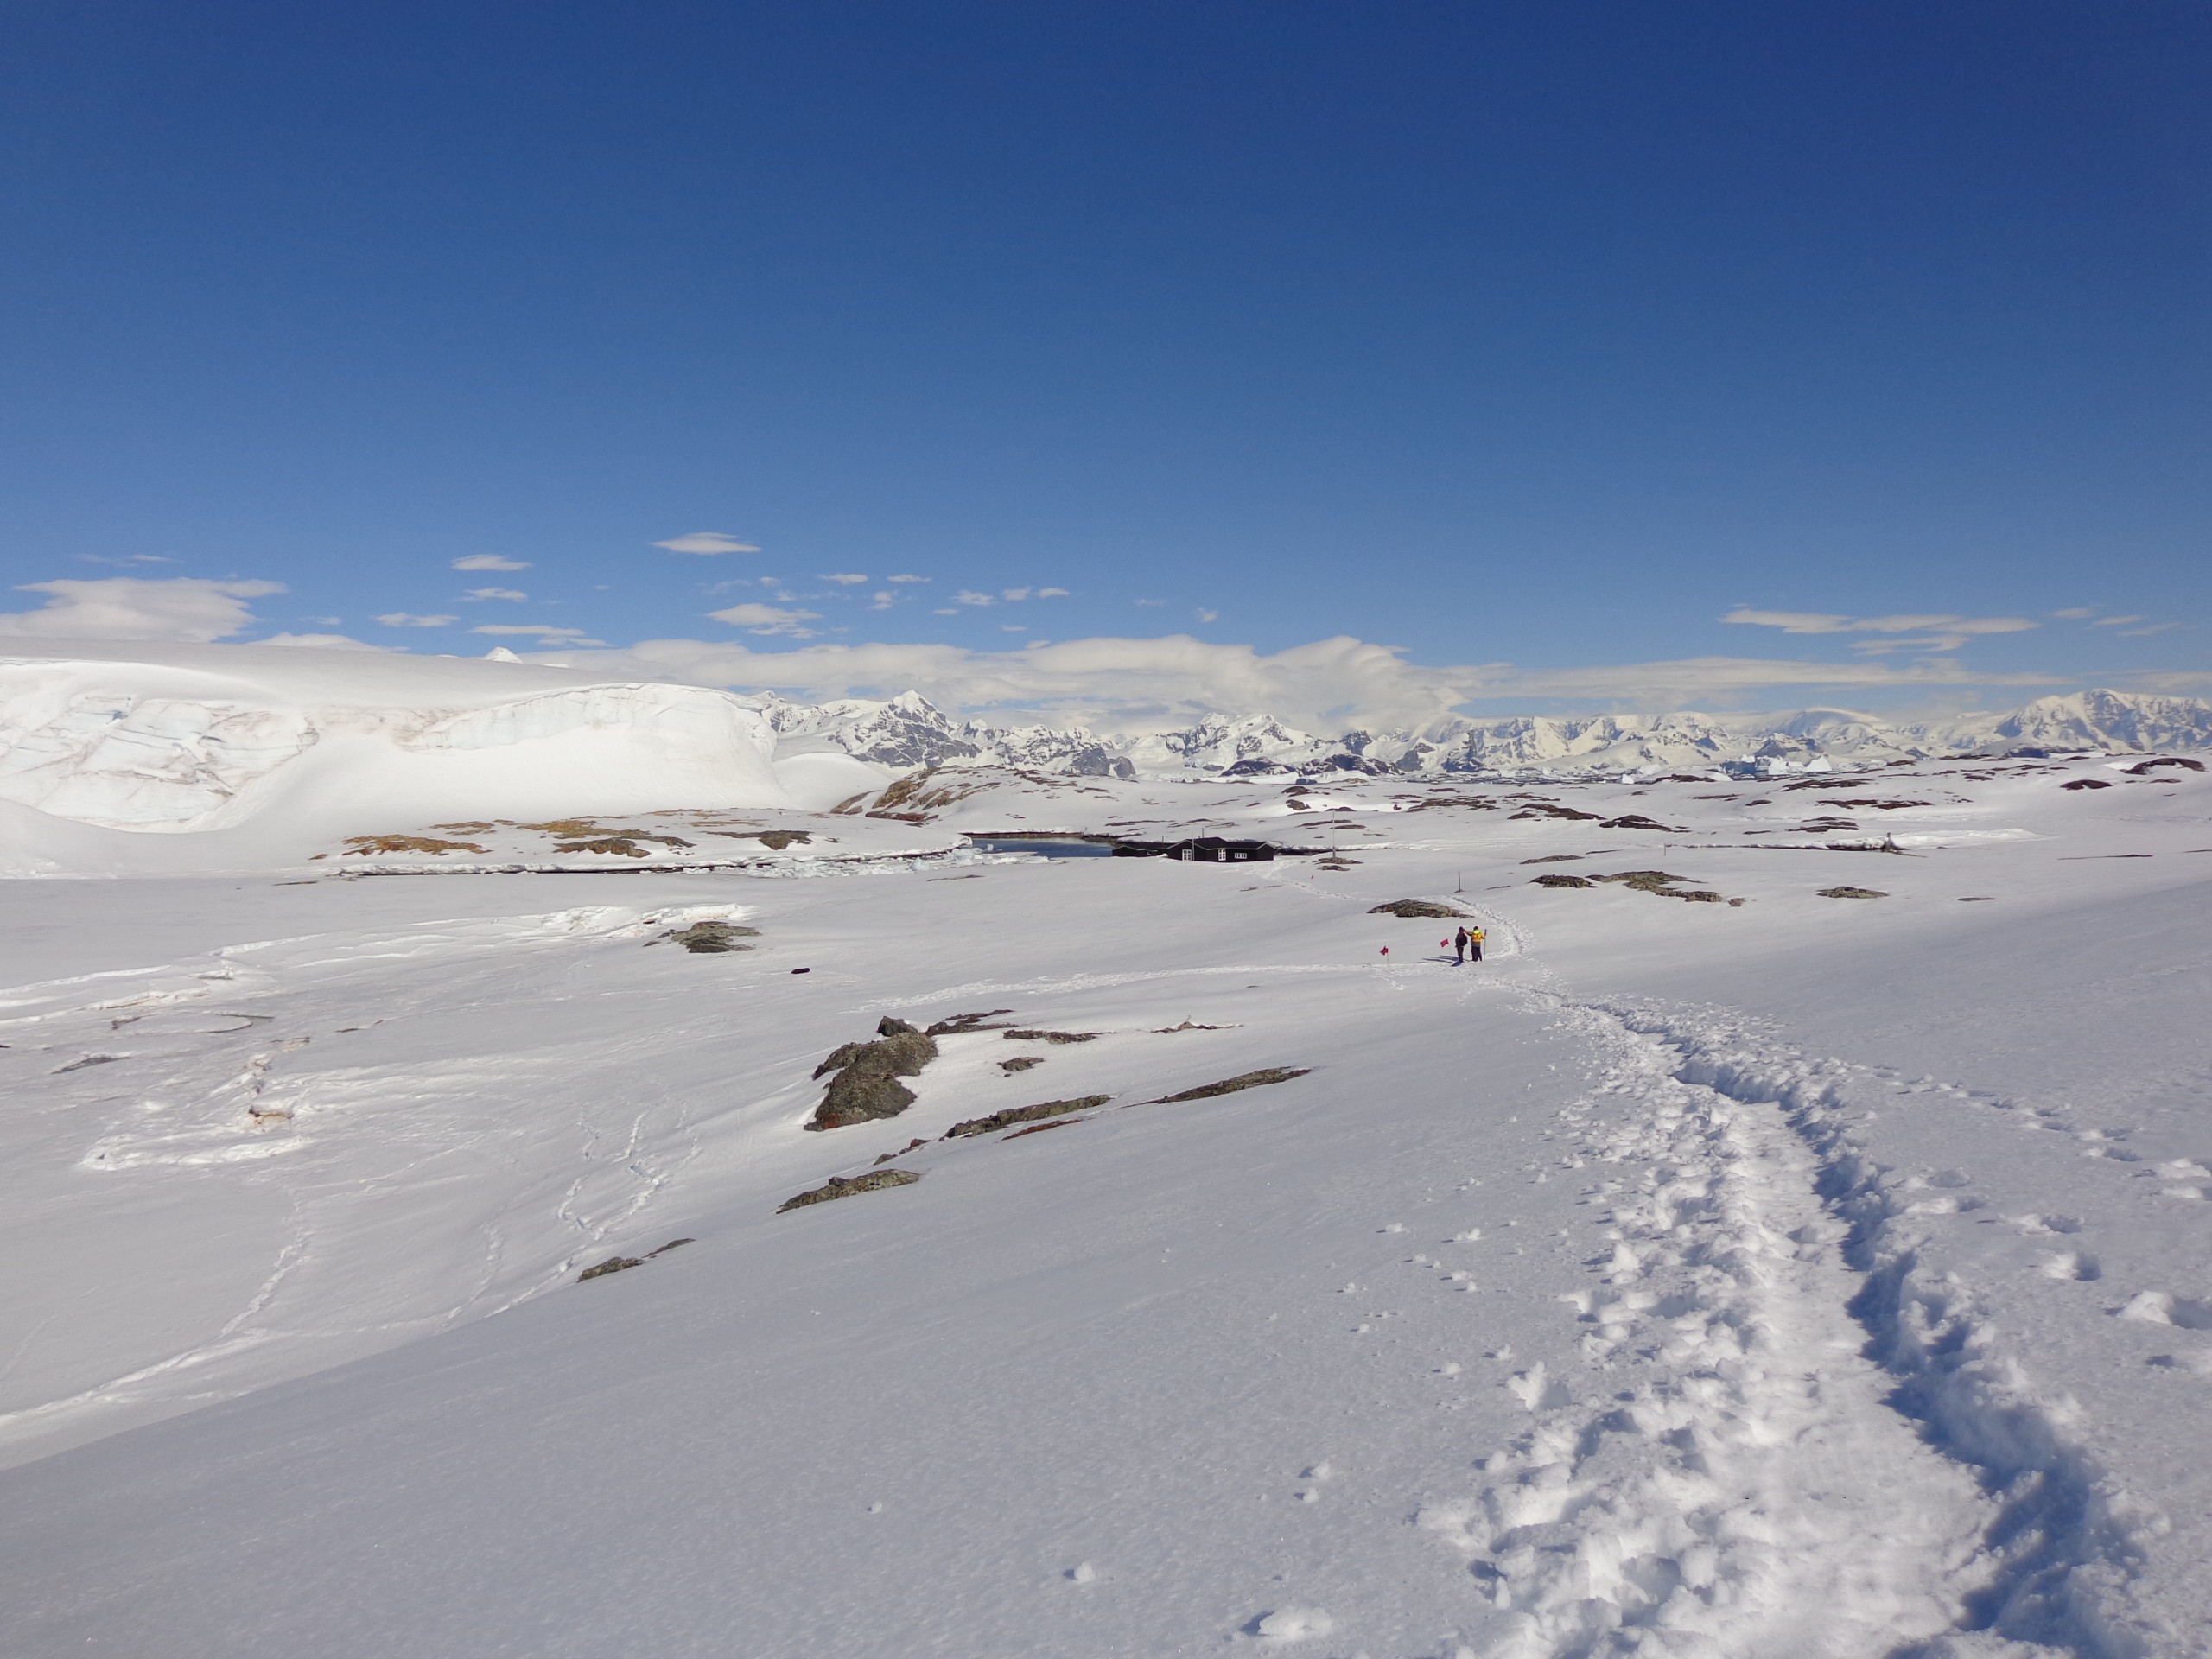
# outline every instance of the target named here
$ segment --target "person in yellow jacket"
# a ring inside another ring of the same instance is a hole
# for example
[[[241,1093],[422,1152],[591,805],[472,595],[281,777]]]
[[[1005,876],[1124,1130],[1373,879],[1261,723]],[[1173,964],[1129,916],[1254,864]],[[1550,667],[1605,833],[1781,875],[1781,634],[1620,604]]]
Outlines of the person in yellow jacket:
[[[1455,950],[1454,965],[1460,965],[1471,956],[1471,959],[1478,963],[1483,959],[1483,943],[1485,937],[1484,931],[1478,925],[1471,928],[1463,926],[1455,932],[1452,942]]]

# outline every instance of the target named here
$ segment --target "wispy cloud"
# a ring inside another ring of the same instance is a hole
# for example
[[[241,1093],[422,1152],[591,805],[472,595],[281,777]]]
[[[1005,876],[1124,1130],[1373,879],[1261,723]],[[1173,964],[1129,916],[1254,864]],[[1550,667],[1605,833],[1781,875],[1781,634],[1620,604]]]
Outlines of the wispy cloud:
[[[652,545],[680,554],[708,556],[737,553],[759,553],[762,549],[721,532],[701,531],[690,533],[656,543]]]
[[[454,560],[449,567],[457,571],[483,571],[517,572],[532,568],[531,563],[509,559],[495,554],[481,554],[465,556]]]
[[[2118,637],[2127,638],[2144,638],[2179,629],[2185,625],[2178,622],[2169,621],[2138,628],[2121,628]]]
[[[463,596],[465,601],[523,601],[528,599],[527,594],[518,590],[499,588],[483,588],[468,590]]]
[[[779,635],[801,639],[818,638],[818,632],[803,626],[808,622],[820,620],[819,613],[800,609],[788,609],[760,603],[747,603],[709,613],[712,618],[761,635]]]
[[[2075,607],[2055,611],[2050,613],[2055,620],[2084,620],[2095,616],[2096,611],[2092,607]]]
[[[1001,592],[1001,597],[1009,602],[1020,602],[1028,600],[1032,594],[1032,588],[1026,587],[1007,588]]]
[[[866,574],[836,573],[820,575],[818,580],[842,585],[858,585],[867,583],[870,579]]]
[[[2118,627],[2145,621],[2145,616],[2139,614],[2125,614],[2103,616],[2097,619],[2092,625],[2097,627]]]
[[[926,576],[912,574],[895,574],[887,577],[886,582],[893,584],[910,584],[926,583],[933,580]]]
[[[996,601],[993,595],[977,591],[963,589],[957,592],[954,597],[955,606],[981,607],[989,607]]]
[[[170,563],[177,562],[171,556],[144,554],[111,556],[88,554],[75,555],[79,562],[124,568]]]
[[[1850,649],[1869,654],[1890,654],[1905,651],[1955,652],[1976,637],[2032,630],[2042,626],[2033,620],[2018,617],[1968,618],[1949,613],[1910,613],[1869,617],[1763,610],[1741,606],[1719,620],[1723,623],[1776,628],[1786,633],[1802,635],[1841,634],[1904,635],[1915,637],[1892,639],[1882,638],[1852,642]]]
[[[1041,599],[1048,599],[1069,596],[1070,590],[1058,587],[1042,587],[1035,589],[1035,597]]]
[[[365,642],[342,634],[329,632],[296,633],[281,632],[276,634],[245,642],[255,645],[391,652],[397,648]]]
[[[583,637],[585,631],[580,628],[543,624],[517,624],[508,625],[486,624],[470,629],[475,634],[494,636],[536,636],[548,642],[598,646],[605,643]]]
[[[1933,658],[1904,667],[1876,661],[1833,663],[1716,657],[1634,664],[1503,672],[1470,700],[1555,698],[1650,708],[1694,707],[1709,701],[1739,702],[1745,696],[1777,691],[1910,690],[1948,686],[2048,686],[2067,683],[2068,677],[2044,672],[1977,672],[1954,658]]]
[[[1219,613],[1216,610],[1201,607],[1196,610],[1194,613],[1197,620],[1203,624],[1210,624],[1218,620]]]
[[[887,590],[875,592],[870,595],[871,603],[869,608],[874,611],[885,611],[893,608],[898,601],[898,594]]]
[[[22,585],[17,591],[47,595],[43,607],[34,611],[0,613],[0,637],[209,643],[232,636],[256,625],[248,600],[286,592],[284,585],[276,582],[112,577],[96,579],[51,581]]]
[[[378,614],[374,620],[382,626],[393,628],[432,628],[449,626],[460,620],[457,616],[448,614],[421,615],[402,612]]]

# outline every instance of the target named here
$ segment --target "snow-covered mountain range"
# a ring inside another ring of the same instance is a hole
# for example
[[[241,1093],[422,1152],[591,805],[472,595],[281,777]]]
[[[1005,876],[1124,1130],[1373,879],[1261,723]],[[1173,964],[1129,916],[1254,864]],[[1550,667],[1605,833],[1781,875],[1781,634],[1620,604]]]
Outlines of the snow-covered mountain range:
[[[1373,773],[1448,774],[1530,769],[1550,772],[1626,772],[1655,768],[1719,768],[1753,772],[1967,753],[2189,749],[2212,747],[2212,702],[2100,690],[2043,698],[2005,714],[1974,714],[1941,722],[1897,724],[1846,711],[1819,709],[1783,715],[1713,715],[1692,712],[1644,715],[1452,717],[1415,729],[1318,734],[1293,728],[1263,713],[1234,719],[1212,715],[1187,729],[1110,736],[1079,727],[1003,726],[949,715],[912,691],[887,701],[842,700],[809,706],[768,696],[755,700],[786,753],[838,753],[886,767],[1001,765],[1080,776],[1184,779],[1334,770]]]

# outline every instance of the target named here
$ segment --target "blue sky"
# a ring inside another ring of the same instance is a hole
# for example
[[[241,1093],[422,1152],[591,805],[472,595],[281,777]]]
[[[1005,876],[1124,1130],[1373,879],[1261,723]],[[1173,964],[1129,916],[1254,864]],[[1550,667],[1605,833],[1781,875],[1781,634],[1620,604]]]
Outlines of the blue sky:
[[[1199,648],[1129,648],[1164,705],[1231,695],[1171,664],[1268,661],[1325,639],[1394,647],[1478,707],[1987,705],[2086,683],[2202,692],[2212,500],[2212,13],[2201,4],[1885,4],[1036,3],[158,5],[12,8],[0,96],[4,213],[0,568],[13,584],[180,583],[33,588],[0,631],[334,635],[423,652],[658,641],[664,669],[825,694],[906,676],[955,698],[1027,697],[1012,652],[1187,634]]]

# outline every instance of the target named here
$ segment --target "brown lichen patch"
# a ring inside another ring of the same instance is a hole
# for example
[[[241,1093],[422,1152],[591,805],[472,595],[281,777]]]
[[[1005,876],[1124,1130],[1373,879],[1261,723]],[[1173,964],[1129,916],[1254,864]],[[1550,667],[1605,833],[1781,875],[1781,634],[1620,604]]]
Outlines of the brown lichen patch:
[[[1465,918],[1466,913],[1447,905],[1418,899],[1402,899],[1372,906],[1368,914],[1388,914],[1404,918]]]
[[[656,843],[671,849],[689,849],[693,843],[679,837],[633,832],[557,842],[554,849],[556,854],[592,853],[642,858],[650,855],[651,849],[638,844],[641,842]]]
[[[747,831],[716,830],[709,832],[728,838],[757,840],[770,850],[781,851],[794,844],[810,844],[811,837],[810,832],[800,830],[757,830]]]
[[[998,1062],[999,1068],[1007,1075],[1014,1075],[1044,1064],[1044,1058],[1040,1056],[1020,1056]]]
[[[920,1180],[920,1173],[895,1169],[875,1169],[854,1177],[834,1177],[823,1186],[798,1194],[779,1205],[777,1213],[783,1213],[797,1208],[838,1199],[864,1192],[913,1184]]]
[[[1885,892],[1850,886],[1840,886],[1818,891],[1818,896],[1839,899],[1870,899],[1891,896]]]
[[[706,920],[666,932],[660,938],[681,945],[688,951],[696,954],[717,954],[748,950],[754,948],[741,940],[760,936],[758,929],[719,920]]]
[[[480,821],[471,821],[457,823],[434,824],[430,828],[444,832],[460,834],[486,834],[497,826],[494,822]]]
[[[489,849],[478,843],[414,836],[390,835],[346,837],[345,856],[416,853],[439,855],[454,850],[482,855]]]
[[[1556,874],[1547,874],[1533,878],[1534,884],[1550,888],[1566,889],[1570,888],[1583,889],[1594,888],[1596,882],[1589,878],[1577,875]]]
[[[631,1258],[616,1255],[583,1271],[579,1276],[578,1283],[637,1267],[663,1254],[696,1241],[689,1236],[671,1240],[641,1257]]]
[[[1063,1045],[1087,1042],[1106,1033],[1096,1032],[1076,1033],[1037,1029],[1009,1029],[1003,1032],[1004,1039],[1040,1041],[1055,1045]]]

